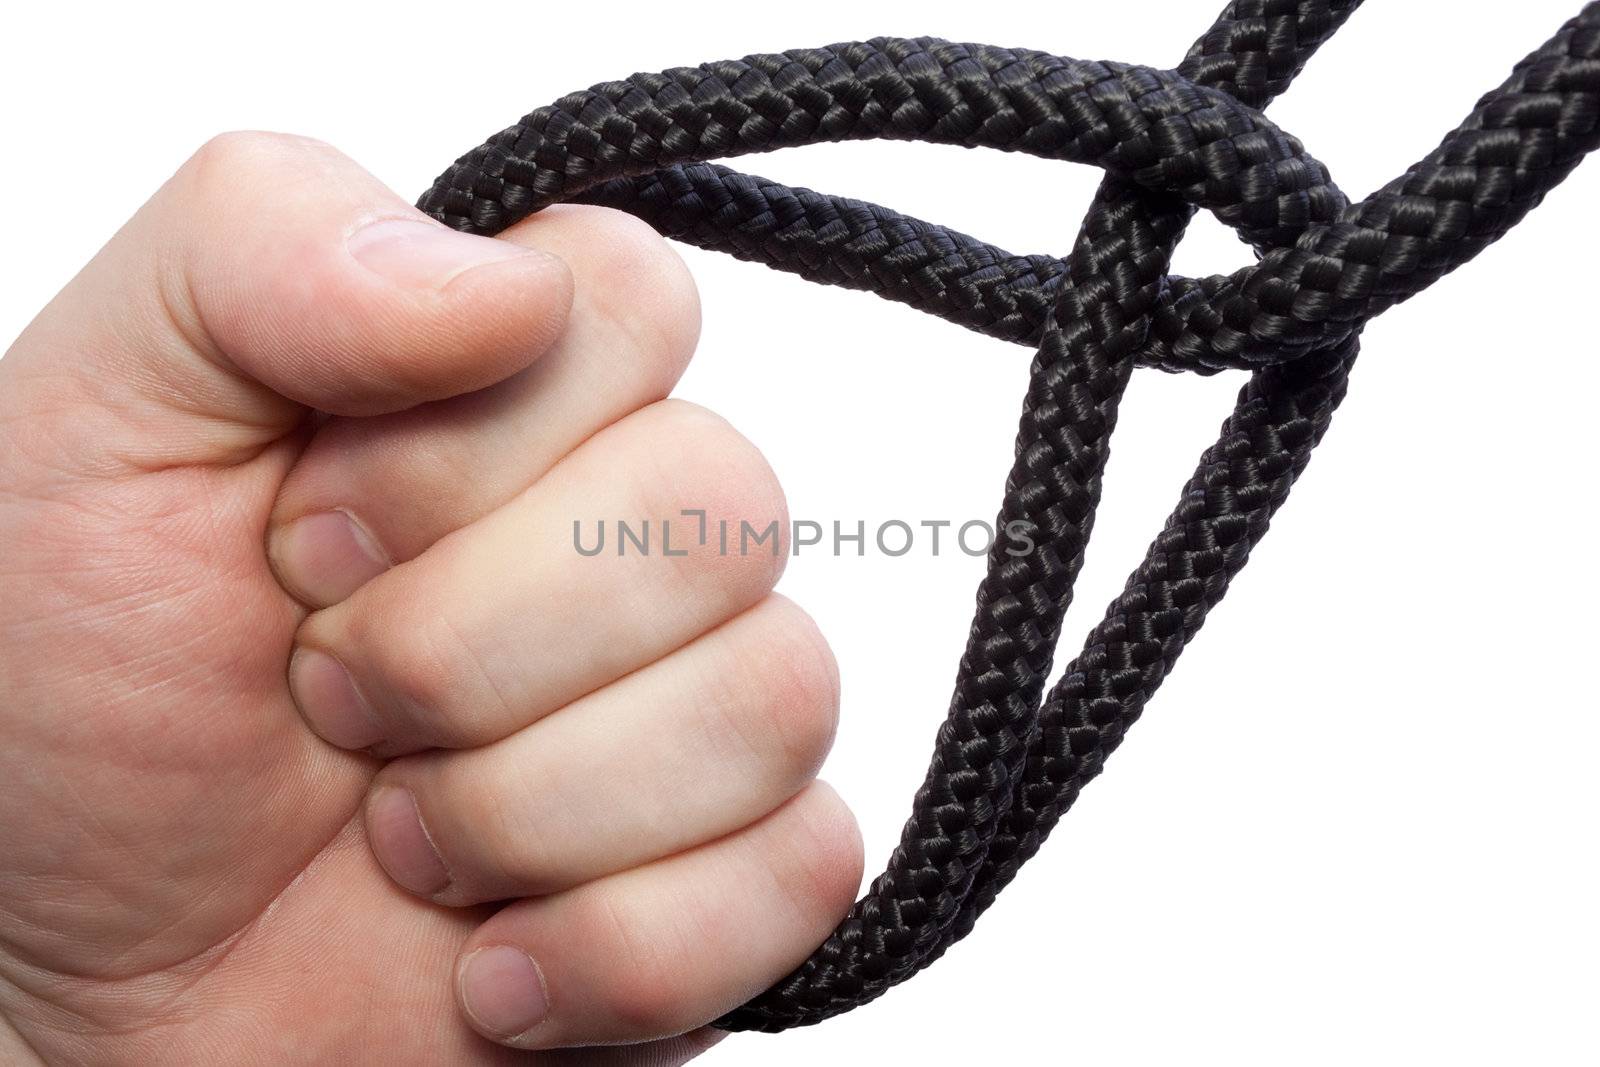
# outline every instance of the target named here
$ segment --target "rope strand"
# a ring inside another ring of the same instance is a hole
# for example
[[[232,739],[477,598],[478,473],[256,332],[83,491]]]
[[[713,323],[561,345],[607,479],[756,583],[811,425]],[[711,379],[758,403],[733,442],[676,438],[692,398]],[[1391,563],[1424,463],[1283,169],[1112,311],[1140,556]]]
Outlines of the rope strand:
[[[966,934],[1106,762],[1242,567],[1322,439],[1344,394],[1365,323],[1475,256],[1517,223],[1600,142],[1600,3],[1592,3],[1512,72],[1435,151],[1367,199],[1351,205],[1313,157],[1260,113],[1355,10],[1361,0],[1234,0],[1174,72],[936,40],[880,39],[631,76],[541,107],[459,159],[421,199],[422,210],[457,228],[490,235],[552,202],[577,200],[630,210],[670,236],[822,282],[866,290],[1036,351],[997,528],[1026,530],[1037,547],[1025,557],[992,548],[948,716],[939,729],[929,770],[889,864],[837,930],[793,973],[716,1024],[772,1031],[816,1022],[869,1001],[930,963]],[[706,161],[787,146],[861,138],[907,139],[1016,151],[1099,166],[1108,171],[1069,256],[1018,255],[884,207],[784,186]],[[1160,535],[1055,688],[1043,691],[1091,532],[1120,399],[1136,364],[1199,374],[1245,368],[1253,374]],[[1261,261],[1230,276],[1189,279],[1168,274],[1171,253],[1196,209],[1210,209],[1259,252]]]

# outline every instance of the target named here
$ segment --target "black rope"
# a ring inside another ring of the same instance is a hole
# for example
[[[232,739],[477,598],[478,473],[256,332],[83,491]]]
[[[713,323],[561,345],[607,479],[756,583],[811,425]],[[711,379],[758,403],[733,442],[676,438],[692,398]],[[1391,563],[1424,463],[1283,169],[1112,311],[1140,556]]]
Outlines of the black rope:
[[[1352,206],[1303,147],[1260,114],[1361,0],[1235,0],[1174,72],[936,40],[880,39],[665,71],[600,85],[537,110],[458,160],[419,202],[424,211],[459,229],[490,235],[550,203],[578,200],[630,210],[671,236],[823,282],[871,291],[990,335],[1037,347],[998,528],[1020,523],[1037,544],[1025,557],[992,550],[948,717],[938,732],[932,764],[888,867],[829,939],[789,977],[719,1021],[722,1028],[774,1030],[816,1022],[869,1001],[931,962],[967,933],[1114,750],[1268,528],[1341,402],[1365,322],[1466,262],[1514,225],[1600,143],[1600,3],[1592,3],[1512,72],[1435,151],[1366,200]],[[1100,166],[1108,172],[1069,256],[1020,256],[876,205],[783,186],[705,161],[800,144],[867,138],[910,139],[1021,152]],[[1163,530],[1054,689],[1043,692],[1094,518],[1119,401],[1135,364],[1206,374],[1237,367],[1254,372]],[[1210,209],[1259,252],[1259,262],[1230,276],[1190,279],[1168,275],[1171,252],[1196,208]]]

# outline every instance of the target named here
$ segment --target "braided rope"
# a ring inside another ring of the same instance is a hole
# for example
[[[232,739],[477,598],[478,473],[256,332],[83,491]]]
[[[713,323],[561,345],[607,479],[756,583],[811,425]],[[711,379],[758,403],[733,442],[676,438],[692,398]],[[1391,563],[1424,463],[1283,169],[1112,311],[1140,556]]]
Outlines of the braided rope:
[[[1361,0],[1234,0],[1174,72],[936,40],[880,39],[643,74],[574,94],[534,112],[459,159],[420,201],[421,209],[457,228],[490,235],[548,204],[573,199],[630,210],[670,236],[831,284],[863,289],[1037,350],[997,528],[1025,528],[1038,547],[1026,557],[992,549],[948,717],[939,730],[929,770],[889,864],[831,937],[789,977],[717,1022],[724,1028],[774,1030],[818,1021],[869,1001],[930,963],[968,932],[1114,750],[1268,528],[1342,401],[1364,323],[1458,267],[1508,231],[1600,143],[1600,2],[1592,3],[1512,72],[1435,151],[1367,199],[1351,205],[1314,158],[1261,114]],[[1020,256],[880,206],[784,186],[705,161],[794,145],[862,138],[910,139],[993,148],[1097,165],[1108,172],[1068,257]],[[1054,689],[1043,692],[1093,523],[1119,402],[1135,364],[1204,374],[1237,367],[1254,372],[1163,530]],[[1190,280],[1168,274],[1171,253],[1196,208],[1208,208],[1258,250],[1260,261],[1232,275]]]

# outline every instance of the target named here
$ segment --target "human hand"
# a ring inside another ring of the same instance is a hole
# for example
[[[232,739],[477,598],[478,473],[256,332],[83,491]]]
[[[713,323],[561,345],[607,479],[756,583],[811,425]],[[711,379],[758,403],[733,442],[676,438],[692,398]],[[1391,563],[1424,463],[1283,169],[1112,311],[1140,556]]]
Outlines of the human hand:
[[[327,145],[286,136],[226,135],[202,148],[30,325],[0,365],[0,1053],[52,1062],[524,1062],[520,1048],[651,1042],[576,1054],[585,1062],[680,1063],[710,1043],[702,1026],[796,966],[846,912],[861,877],[860,845],[850,813],[814,776],[832,739],[838,684],[828,648],[800,610],[772,594],[786,551],[726,554],[685,538],[686,557],[578,555],[573,520],[677,516],[685,507],[785,527],[781,490],[755,448],[714,415],[665,398],[692,352],[699,321],[693,286],[677,257],[638,221],[598,209],[552,208],[492,241],[439,228]]]

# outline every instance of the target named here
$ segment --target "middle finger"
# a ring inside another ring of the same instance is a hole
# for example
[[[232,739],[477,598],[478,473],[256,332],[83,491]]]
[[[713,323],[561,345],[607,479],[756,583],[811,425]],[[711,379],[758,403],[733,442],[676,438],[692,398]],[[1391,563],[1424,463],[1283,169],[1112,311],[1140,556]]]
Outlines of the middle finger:
[[[359,588],[350,598],[309,616],[299,632],[289,671],[291,691],[313,730],[335,745],[393,756],[429,747],[470,747],[500,739],[575,699],[667,654],[756,603],[772,589],[785,564],[787,518],[780,488],[761,454],[724,421],[692,405],[666,400],[634,414],[591,439],[515,500]],[[611,539],[598,555],[580,556],[574,537],[575,522],[594,535],[600,519],[613,523],[620,517],[653,526],[652,551]],[[700,539],[686,509],[704,510],[712,524],[724,516],[735,533],[725,548],[716,528]],[[768,540],[740,542],[742,523],[758,534],[774,531]],[[670,531],[672,554],[662,543]]]

